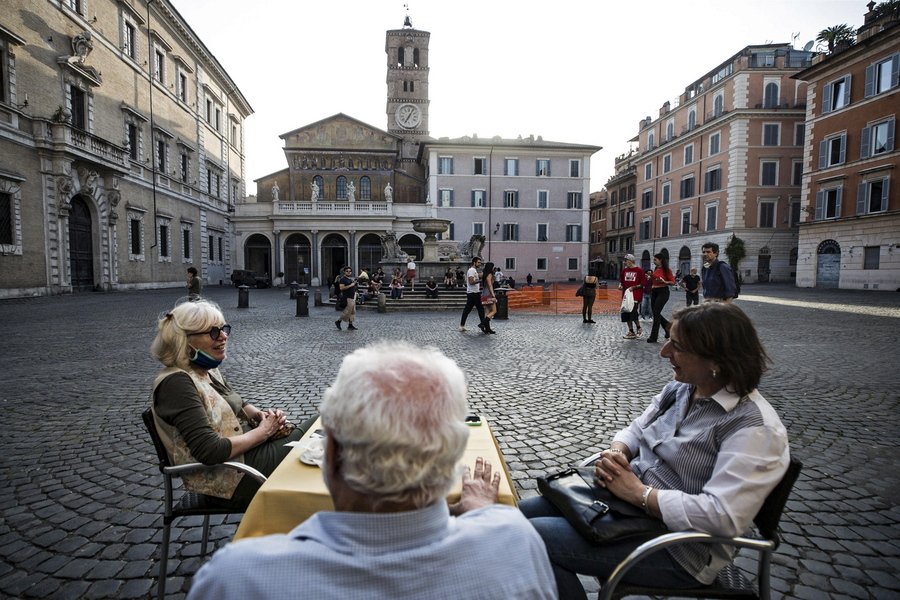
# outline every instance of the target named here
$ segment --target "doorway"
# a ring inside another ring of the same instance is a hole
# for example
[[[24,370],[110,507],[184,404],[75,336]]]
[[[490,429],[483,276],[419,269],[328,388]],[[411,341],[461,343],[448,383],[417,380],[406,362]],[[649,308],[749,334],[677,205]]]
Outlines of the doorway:
[[[68,231],[69,237],[69,253],[72,289],[81,291],[92,290],[94,286],[93,263],[93,247],[92,220],[90,210],[86,202],[79,196],[75,196],[71,202]]]
[[[254,234],[248,238],[245,248],[245,269],[252,271],[254,274],[263,275],[271,279],[271,243],[266,237],[260,234]]]
[[[303,235],[298,233],[294,233],[287,238],[284,244],[284,282],[295,282],[306,285],[310,283],[311,253],[311,248],[309,240]]]
[[[835,240],[825,240],[819,244],[817,251],[817,261],[816,284],[816,288],[838,288],[840,275],[840,246]]]
[[[340,272],[341,268],[348,264],[348,250],[346,241],[342,236],[333,233],[326,236],[322,243],[322,268],[323,284],[330,285]]]

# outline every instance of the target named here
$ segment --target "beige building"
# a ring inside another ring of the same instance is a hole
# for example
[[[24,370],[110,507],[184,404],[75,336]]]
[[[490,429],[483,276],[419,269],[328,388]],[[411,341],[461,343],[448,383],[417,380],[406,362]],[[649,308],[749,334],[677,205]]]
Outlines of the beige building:
[[[797,285],[803,287],[832,287],[894,291],[900,289],[900,158],[895,137],[900,91],[900,14],[872,3],[853,44],[839,45],[831,53],[816,56],[812,65],[794,77],[807,83],[807,137],[803,155],[804,167],[802,196],[803,216],[800,225]]]
[[[636,164],[639,154],[634,148],[626,153],[617,157],[615,161],[615,173],[606,183],[609,199],[609,207],[606,228],[606,267],[605,276],[611,279],[617,279],[624,266],[624,255],[634,253],[635,227],[636,175]]]
[[[636,169],[635,254],[643,267],[649,267],[652,254],[667,251],[672,269],[684,271],[701,266],[701,246],[705,241],[717,242],[724,250],[733,234],[744,241],[747,257],[738,265],[744,282],[792,281],[795,277],[806,100],[806,84],[790,77],[808,64],[813,53],[793,49],[789,44],[749,45],[685,88],[677,100],[664,102],[656,119],[648,117],[639,123],[638,156],[632,159]]]
[[[0,298],[82,291],[184,286],[186,267],[197,267],[206,283],[217,283],[231,272],[231,215],[236,199],[244,196],[243,120],[253,111],[228,74],[167,0],[70,0],[55,2],[9,0],[0,14]]]

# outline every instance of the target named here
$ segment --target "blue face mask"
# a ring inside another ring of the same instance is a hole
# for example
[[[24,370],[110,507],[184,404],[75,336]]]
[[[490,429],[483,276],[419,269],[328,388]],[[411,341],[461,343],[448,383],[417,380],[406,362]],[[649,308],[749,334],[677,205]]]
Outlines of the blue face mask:
[[[222,362],[222,360],[218,360],[202,350],[197,349],[193,349],[193,351],[189,358],[190,362],[203,369],[209,370],[217,368]]]

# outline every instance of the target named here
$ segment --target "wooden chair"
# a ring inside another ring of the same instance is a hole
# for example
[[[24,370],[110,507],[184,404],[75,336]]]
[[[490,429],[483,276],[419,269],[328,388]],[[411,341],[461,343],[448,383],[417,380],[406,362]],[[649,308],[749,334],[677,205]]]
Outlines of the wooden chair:
[[[171,523],[178,518],[188,516],[203,516],[203,529],[201,547],[201,556],[205,556],[207,551],[210,515],[244,514],[244,508],[211,506],[207,496],[185,490],[176,503],[173,492],[173,478],[194,472],[223,466],[240,471],[261,483],[266,482],[266,477],[255,469],[245,464],[231,461],[213,466],[196,463],[172,465],[156,427],[151,409],[147,408],[141,415],[150,436],[157,454],[159,469],[163,476],[165,493],[164,502],[163,533],[159,565],[158,598],[162,600],[165,594],[167,562]]]
[[[731,538],[714,536],[696,531],[687,531],[664,534],[642,544],[620,563],[601,586],[597,600],[611,600],[633,595],[654,596],[671,596],[695,598],[734,598],[760,600],[770,600],[770,571],[772,555],[779,545],[778,527],[785,504],[802,467],[801,461],[791,458],[788,468],[781,482],[771,491],[754,519],[760,538],[753,538],[740,536]],[[653,587],[649,585],[619,584],[626,572],[647,556],[671,546],[684,543],[725,544],[758,552],[758,566],[755,581],[749,580],[740,569],[732,562],[720,571],[715,582],[711,585],[685,589]],[[583,466],[590,465],[599,457],[599,453],[581,462]]]

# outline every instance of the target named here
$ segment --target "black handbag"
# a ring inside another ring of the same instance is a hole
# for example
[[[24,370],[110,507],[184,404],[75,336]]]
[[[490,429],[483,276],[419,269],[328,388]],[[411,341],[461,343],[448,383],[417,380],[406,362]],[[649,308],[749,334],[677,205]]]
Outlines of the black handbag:
[[[579,467],[568,469],[550,476],[537,478],[539,492],[558,509],[581,535],[592,542],[600,544],[640,537],[649,539],[667,532],[667,528],[661,520],[646,514],[643,510],[617,497],[594,482],[594,467]]]
[[[335,304],[335,309],[339,311],[343,311],[347,306],[348,303],[346,298],[342,293],[338,298]]]

